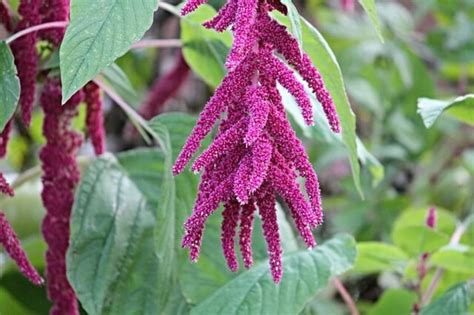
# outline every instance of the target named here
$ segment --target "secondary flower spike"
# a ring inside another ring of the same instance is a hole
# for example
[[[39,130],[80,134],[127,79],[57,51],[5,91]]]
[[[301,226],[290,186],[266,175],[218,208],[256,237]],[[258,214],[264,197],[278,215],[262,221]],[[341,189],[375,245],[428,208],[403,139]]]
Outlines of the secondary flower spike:
[[[46,254],[46,270],[48,297],[53,304],[50,315],[79,315],[79,310],[75,295],[66,275],[66,253],[69,246],[69,228],[71,211],[73,206],[75,189],[80,179],[80,171],[76,161],[76,155],[82,143],[82,135],[71,129],[71,121],[78,113],[78,105],[83,99],[83,94],[80,92],[76,94],[65,104],[61,106],[61,87],[59,80],[50,78],[45,84],[40,99],[41,106],[45,114],[43,129],[43,134],[46,140],[46,145],[41,149],[40,156],[43,173],[42,177],[43,189],[41,194],[46,213],[42,226],[43,235],[48,247]]]
[[[22,37],[14,41],[11,46],[15,59],[15,63],[18,70],[18,75],[21,84],[20,105],[23,121],[27,126],[30,124],[34,102],[36,85],[36,79],[38,64],[38,54],[36,49],[37,37],[37,32],[33,32]],[[41,23],[40,7],[41,5],[41,0],[21,0],[18,8],[18,12],[22,17],[16,27],[17,32]]]
[[[8,254],[16,263],[25,277],[29,279],[32,283],[36,285],[40,285],[44,283],[44,280],[43,280],[27,258],[26,254],[22,248],[19,240],[9,222],[8,222],[4,213],[0,211],[0,243]]]
[[[295,97],[307,124],[313,124],[312,105],[303,85],[294,74],[293,70],[299,74],[316,95],[324,110],[333,132],[340,132],[339,120],[331,97],[325,86],[321,75],[285,28],[270,17],[269,12],[275,9],[286,14],[286,8],[279,0],[229,0],[214,18],[203,25],[221,32],[231,26],[234,34],[234,42],[226,62],[228,73],[204,108],[192,132],[173,166],[174,175],[179,174],[190,161],[199,148],[202,141],[219,121],[219,129],[214,141],[193,163],[192,170],[196,172],[203,170],[197,198],[192,214],[185,223],[185,233],[181,245],[190,249],[190,257],[194,262],[198,259],[206,219],[222,204],[224,205],[221,240],[225,258],[230,269],[235,272],[239,267],[235,251],[234,238],[239,237],[240,250],[245,267],[250,268],[253,262],[251,244],[254,217],[256,213],[260,214],[265,239],[267,243],[271,273],[276,284],[282,279],[282,253],[276,213],[276,197],[280,196],[287,204],[299,233],[309,248],[316,245],[311,229],[321,224],[323,219],[318,178],[314,171],[302,144],[292,129],[287,117],[277,85],[281,85]],[[188,14],[203,4],[206,0],[189,0],[182,9],[182,14]],[[305,193],[300,187],[297,177],[303,177],[305,184]],[[277,54],[286,59],[286,63],[278,58]]]

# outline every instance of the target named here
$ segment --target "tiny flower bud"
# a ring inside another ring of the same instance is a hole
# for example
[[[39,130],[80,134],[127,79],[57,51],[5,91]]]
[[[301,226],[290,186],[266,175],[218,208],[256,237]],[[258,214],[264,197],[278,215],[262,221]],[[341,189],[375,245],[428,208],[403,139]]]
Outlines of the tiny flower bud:
[[[436,209],[433,207],[429,209],[428,214],[426,220],[426,224],[429,228],[433,229],[436,227],[437,217]]]

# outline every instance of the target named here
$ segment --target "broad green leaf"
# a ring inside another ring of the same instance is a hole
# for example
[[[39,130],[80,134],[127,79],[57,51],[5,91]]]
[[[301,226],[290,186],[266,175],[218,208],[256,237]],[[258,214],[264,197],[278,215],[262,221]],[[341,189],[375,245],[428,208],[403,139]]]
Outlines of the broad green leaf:
[[[14,61],[14,57],[8,45],[4,41],[0,41],[0,113],[0,133],[4,128],[13,115],[16,109],[19,100],[20,92],[20,83],[17,74],[17,70]]]
[[[178,269],[180,264],[184,259],[186,251],[181,248],[181,239],[184,233],[183,224],[186,218],[191,212],[193,208],[199,177],[186,170],[178,176],[174,177],[171,170],[171,166],[181,149],[195,122],[194,118],[188,115],[175,113],[159,115],[150,122],[150,127],[157,133],[160,138],[160,145],[164,157],[162,163],[163,174],[161,180],[158,208],[158,213],[155,240],[158,258],[162,264],[158,274],[160,283],[167,283],[167,285],[177,285]]]
[[[294,4],[292,0],[284,0],[280,1],[286,6],[288,11],[287,15],[289,20],[290,20],[290,31],[293,36],[298,42],[301,48],[302,46],[303,48],[303,38],[301,24],[301,20],[300,15]]]
[[[432,252],[437,250],[443,246],[448,244],[451,236],[456,226],[456,220],[450,213],[441,209],[437,209],[437,225],[433,230],[426,225],[426,218],[428,211],[428,207],[417,209],[409,209],[403,212],[395,222],[391,234],[393,243],[411,255],[415,255],[425,252]]]
[[[183,54],[186,61],[191,68],[208,84],[214,88],[218,85],[226,73],[225,63],[227,54],[232,41],[230,33],[218,33],[213,30],[209,30],[203,27],[202,23],[210,19],[217,13],[210,5],[202,5],[198,10],[186,16],[181,18],[181,38],[183,46]]]
[[[331,276],[343,273],[353,265],[356,255],[356,251],[354,239],[347,235],[340,235],[328,241],[322,245],[311,251],[306,250],[283,256],[283,263],[284,274],[280,285],[275,285],[272,280],[267,262],[263,262],[243,273],[222,287],[203,302],[192,309],[191,314],[224,314],[228,315],[239,314],[261,314],[263,309],[268,314],[297,314],[302,311],[307,302],[311,300],[319,289],[326,286]]]
[[[117,64],[113,62],[113,64],[103,70],[102,73],[105,79],[122,98],[128,103],[132,105],[137,104],[139,100],[136,92],[134,88],[129,80],[127,76]]]
[[[119,57],[126,53],[132,44],[140,39],[153,22],[153,16],[158,4],[158,0],[143,0],[138,2],[130,0],[103,0],[99,1],[91,0],[72,0],[70,22],[60,49],[60,62],[63,99],[64,104],[70,97],[84,85],[91,80],[105,68],[110,65]]]
[[[393,230],[392,235],[393,243],[411,255],[415,255],[427,252],[432,252],[449,243],[450,236],[448,235],[424,226],[410,226]]]
[[[15,297],[11,295],[8,291],[3,288],[0,287],[0,314],[3,315],[34,315],[39,314],[32,311],[27,308],[17,301],[16,301]]]
[[[409,258],[405,252],[399,248],[393,245],[377,242],[362,242],[357,244],[357,248],[358,256],[354,270],[359,272],[368,273],[384,271],[388,270],[403,271],[408,262]]]
[[[401,289],[390,289],[385,291],[381,297],[377,302],[373,308],[368,312],[368,315],[392,315],[411,314],[413,305],[417,300],[417,296],[415,292],[410,291]]]
[[[418,108],[417,112],[421,115],[426,128],[430,128],[443,112],[444,112],[467,124],[474,125],[474,94],[467,94],[467,95],[458,97],[450,101],[445,101],[426,98],[418,98]]]
[[[395,230],[406,227],[415,226],[426,226],[426,219],[428,212],[429,206],[424,207],[409,208],[404,211],[396,220],[392,229]],[[437,207],[436,210],[437,220],[436,225],[434,230],[441,232],[444,234],[451,235],[454,231],[457,225],[457,221],[453,214],[441,208]]]
[[[377,9],[375,4],[375,0],[359,0],[359,2],[368,15],[371,22],[381,42],[383,43],[384,41],[381,25],[379,19],[377,12]]]
[[[422,309],[420,315],[433,315],[462,314],[466,314],[471,300],[472,289],[468,283],[461,283],[452,287],[443,295],[434,301],[426,307]]]
[[[434,253],[430,258],[430,262],[434,265],[441,267],[447,270],[455,272],[468,274],[474,276],[474,249],[467,246],[460,245],[455,247],[451,246],[447,246]]]
[[[67,255],[68,277],[85,310],[90,314],[155,314],[157,309],[158,283],[157,273],[161,266],[156,256],[153,238],[156,219],[156,215],[144,195],[114,157],[108,155],[94,161],[84,175],[77,192],[72,212],[71,229],[71,243]]]
[[[44,287],[39,287],[35,286],[19,272],[12,272],[5,275],[0,279],[0,315],[39,315],[48,314],[51,304],[46,295],[46,291]]]

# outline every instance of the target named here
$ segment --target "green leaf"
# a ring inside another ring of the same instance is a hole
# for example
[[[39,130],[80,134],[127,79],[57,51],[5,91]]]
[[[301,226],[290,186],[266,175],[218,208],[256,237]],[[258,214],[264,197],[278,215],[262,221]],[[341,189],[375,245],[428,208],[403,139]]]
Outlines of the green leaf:
[[[301,24],[301,20],[300,15],[297,10],[292,0],[283,0],[280,2],[286,6],[288,11],[287,15],[289,20],[290,20],[290,29],[289,27],[290,32],[297,41],[299,43],[300,47],[303,47],[303,38]]]
[[[417,255],[424,252],[432,252],[437,250],[443,246],[448,244],[450,237],[456,226],[456,220],[450,213],[441,209],[437,208],[437,226],[433,230],[426,225],[426,218],[428,211],[428,207],[417,209],[409,209],[403,212],[395,222],[391,235],[393,243],[411,255]]]
[[[466,314],[471,300],[472,289],[468,283],[460,283],[450,288],[446,293],[426,307],[422,309],[420,315],[429,315]]]
[[[106,68],[102,71],[102,75],[103,75],[105,79],[122,98],[129,104],[134,105],[138,103],[138,97],[136,92],[134,88],[129,80],[127,76],[117,64],[113,63],[112,65]]]
[[[377,302],[373,308],[368,312],[368,315],[390,315],[411,314],[413,305],[417,300],[417,296],[415,292],[413,292],[401,289],[389,289],[384,292],[382,296]]]
[[[145,0],[139,1],[123,0],[98,1],[92,0],[72,0],[71,5],[71,19],[60,49],[60,62],[63,99],[64,104],[70,97],[105,68],[110,65],[119,57],[126,53],[132,44],[140,39],[153,22],[153,14],[158,5],[158,0]]]
[[[409,258],[405,252],[399,248],[393,245],[377,242],[362,242],[357,244],[357,248],[358,256],[354,270],[359,272],[368,273],[390,270],[398,271],[402,272],[408,262]]]
[[[228,32],[218,33],[213,30],[209,30],[203,27],[202,23],[210,19],[217,13],[210,5],[202,5],[200,8],[191,14],[181,18],[181,38],[183,46],[183,55],[188,65],[208,84],[213,87],[217,87],[226,73],[225,63],[227,54],[232,41],[232,37]]]
[[[374,187],[378,185],[383,179],[385,174],[384,167],[367,149],[358,136],[356,139],[357,147],[357,151],[358,157],[363,166],[367,168],[372,176],[372,186]]]
[[[171,168],[172,164],[179,153],[194,125],[195,119],[188,115],[173,113],[160,115],[153,119],[150,123],[150,127],[157,133],[160,138],[160,144],[164,157],[161,166],[163,170],[163,174],[161,180],[161,190],[159,195],[158,214],[155,240],[157,251],[157,256],[161,263],[161,267],[158,274],[160,283],[177,284],[179,262],[183,261],[186,253],[180,246],[182,237],[184,232],[183,228],[183,224],[186,218],[191,212],[193,208],[199,177],[188,170],[186,170],[177,177],[173,176]]]
[[[0,133],[4,128],[13,115],[16,109],[20,95],[20,83],[17,74],[17,70],[14,61],[14,57],[8,45],[4,41],[0,41],[0,109]]]
[[[155,254],[155,245],[153,239],[156,216],[144,195],[114,157],[108,155],[94,161],[85,174],[78,188],[72,213],[71,228],[71,243],[67,255],[68,277],[85,310],[90,314],[128,314],[132,313],[147,314],[156,314],[158,289],[158,283],[157,272],[161,266]]]
[[[353,265],[356,255],[356,251],[354,239],[347,235],[339,235],[313,250],[307,250],[284,256],[283,261],[284,277],[279,285],[274,284],[271,277],[267,262],[262,263],[243,273],[222,287],[203,302],[191,310],[191,314],[224,314],[228,315],[237,314],[260,314],[264,309],[266,314],[297,314],[302,311],[307,302],[312,299],[318,290],[325,287],[331,276],[343,273]]]
[[[450,101],[445,101],[426,98],[418,98],[418,108],[417,112],[421,115],[426,128],[430,128],[443,112],[444,112],[467,124],[474,125],[474,94],[469,94],[462,96],[460,96]]]
[[[384,40],[380,22],[378,17],[376,5],[374,0],[359,0],[359,2],[368,15],[373,26],[381,42],[384,43]]]
[[[447,246],[442,248],[438,251],[433,254],[430,258],[430,262],[435,265],[451,271],[467,274],[474,276],[474,249],[467,246],[461,245],[456,246]]]

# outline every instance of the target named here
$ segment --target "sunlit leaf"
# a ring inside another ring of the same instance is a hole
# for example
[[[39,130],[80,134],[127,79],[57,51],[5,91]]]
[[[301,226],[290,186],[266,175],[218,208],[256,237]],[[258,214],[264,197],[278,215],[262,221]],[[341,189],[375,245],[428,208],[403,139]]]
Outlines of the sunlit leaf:
[[[472,289],[468,283],[461,283],[452,287],[444,294],[426,307],[422,309],[420,315],[441,315],[454,314],[465,314],[468,308],[471,301],[471,295]]]
[[[369,17],[372,24],[381,42],[383,43],[384,41],[382,30],[378,16],[377,11],[376,5],[375,4],[375,0],[359,0],[359,2],[366,12]]]
[[[307,302],[315,295],[317,291],[326,285],[330,277],[345,272],[353,265],[356,255],[356,251],[354,239],[347,235],[341,235],[330,240],[313,250],[307,250],[288,255],[284,255],[283,262],[284,275],[280,285],[274,285],[267,262],[262,262],[229,282],[204,301],[191,310],[191,314],[195,315],[202,314],[260,314],[264,309],[267,314],[297,314],[302,311]]]
[[[16,109],[20,95],[20,84],[12,52],[8,45],[4,41],[0,41],[0,133],[4,128],[13,115]]]
[[[126,53],[134,42],[140,39],[153,22],[153,16],[158,4],[158,0],[146,0],[140,1],[124,0],[97,1],[93,0],[71,0],[70,22],[60,49],[60,62],[63,99],[64,104],[72,95],[93,78],[103,69],[110,65],[119,57]]]
[[[470,94],[458,97],[451,101],[446,101],[424,98],[418,98],[418,112],[421,116],[425,125],[427,128],[431,127],[443,112],[444,112],[467,124],[474,125],[474,94]]]

